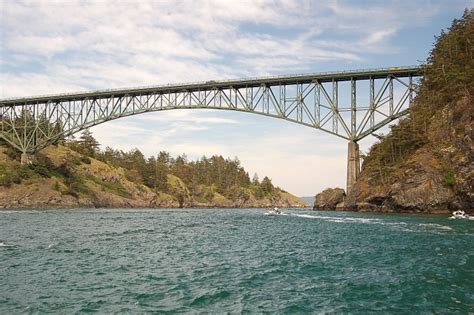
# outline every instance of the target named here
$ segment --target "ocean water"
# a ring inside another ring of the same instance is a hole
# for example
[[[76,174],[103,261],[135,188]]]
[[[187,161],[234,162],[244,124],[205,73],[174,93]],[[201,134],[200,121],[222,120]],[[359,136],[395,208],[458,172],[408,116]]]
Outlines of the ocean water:
[[[0,211],[0,314],[35,313],[55,313],[66,314],[88,312],[107,313],[263,313],[411,313],[465,314],[474,312],[474,221],[452,220],[439,216],[385,215],[287,210],[287,216],[267,216],[259,209],[109,210]]]

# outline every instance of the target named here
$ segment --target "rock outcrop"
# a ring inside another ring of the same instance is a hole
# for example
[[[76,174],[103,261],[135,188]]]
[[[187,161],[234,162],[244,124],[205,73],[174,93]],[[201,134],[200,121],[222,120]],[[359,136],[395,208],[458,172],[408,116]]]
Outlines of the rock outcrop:
[[[474,179],[473,158],[474,146],[471,138],[473,127],[473,123],[470,117],[473,106],[472,100],[464,99],[451,106],[446,106],[427,129],[426,144],[412,151],[404,161],[400,162],[383,178],[374,171],[374,160],[364,163],[361,175],[353,189],[346,199],[345,204],[347,209],[359,211],[408,212],[447,213],[460,208],[469,212],[474,209]],[[454,117],[458,117],[458,122],[462,127],[451,122],[445,117]]]
[[[344,189],[338,188],[329,188],[320,193],[315,196],[315,201],[314,205],[313,210],[331,210],[342,209],[344,205],[344,200],[346,195]]]
[[[442,167],[432,154],[425,150],[421,150],[414,154],[408,163],[400,168],[395,176],[388,182],[384,185],[376,185],[372,184],[374,179],[369,176],[364,175],[359,179],[352,192],[347,198],[345,202],[345,207],[350,210],[367,211],[398,212],[415,212],[438,213],[446,213],[455,209],[468,209],[470,206],[468,200],[457,194],[453,188],[446,184],[446,178]]]
[[[364,159],[362,170],[359,178],[353,189],[349,192],[345,202],[347,209],[360,211],[447,213],[456,209],[462,209],[473,214],[474,206],[474,147],[473,138],[474,86],[474,60],[468,50],[472,45],[472,35],[474,31],[474,10],[466,10],[462,19],[455,20],[449,30],[437,38],[437,42],[428,59],[428,64],[423,67],[424,76],[413,104],[410,109],[410,116],[401,120],[382,141],[374,145]]]

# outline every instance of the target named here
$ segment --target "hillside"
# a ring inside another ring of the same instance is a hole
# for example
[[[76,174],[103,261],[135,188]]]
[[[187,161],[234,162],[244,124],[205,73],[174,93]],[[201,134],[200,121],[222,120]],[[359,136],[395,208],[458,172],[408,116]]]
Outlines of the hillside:
[[[418,94],[407,118],[402,119],[398,125],[392,126],[391,131],[384,139],[372,146],[363,163],[361,175],[354,188],[346,198],[346,207],[360,211],[383,211],[440,213],[456,209],[473,210],[474,206],[473,130],[474,62],[474,10],[466,10],[462,18],[454,21],[449,29],[438,37],[424,67],[424,74]]]
[[[213,157],[204,161],[188,162],[182,157],[173,160],[166,152],[161,152],[160,157],[167,156],[168,162],[161,164],[152,159],[146,160],[138,149],[127,153],[110,149],[102,152],[97,149],[97,143],[88,143],[84,141],[72,141],[64,145],[50,146],[37,153],[33,165],[23,166],[19,163],[18,153],[6,146],[0,146],[0,208],[66,208],[89,207],[127,208],[132,207],[174,208],[183,207],[300,207],[305,205],[296,197],[272,185],[270,180],[266,177],[260,182],[256,177],[252,183],[237,161],[225,160],[221,157]],[[237,180],[231,181],[222,177],[219,182],[211,178],[215,169],[222,166],[230,169],[217,172],[222,176],[240,174],[240,184],[236,187]],[[198,174],[198,168],[208,164],[208,169]],[[156,169],[152,174],[146,167],[154,164]],[[82,140],[91,140],[91,135],[86,133]],[[208,176],[207,180],[197,178],[199,174]],[[115,159],[107,155],[113,154]],[[160,165],[166,167],[159,170]]]

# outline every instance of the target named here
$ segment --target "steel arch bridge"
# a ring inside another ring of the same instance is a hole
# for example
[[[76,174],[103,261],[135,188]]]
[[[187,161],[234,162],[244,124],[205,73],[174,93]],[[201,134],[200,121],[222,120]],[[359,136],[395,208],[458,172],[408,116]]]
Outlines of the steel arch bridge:
[[[416,89],[415,79],[421,76],[421,68],[415,66],[349,71],[257,78],[168,85],[78,93],[62,94],[32,97],[5,99],[0,100],[0,113],[1,121],[0,138],[23,153],[22,163],[27,161],[28,154],[32,154],[62,138],[107,121],[148,112],[177,109],[213,109],[239,111],[282,119],[324,131],[349,141],[348,168],[348,189],[359,174],[358,141],[405,114],[411,103]]]

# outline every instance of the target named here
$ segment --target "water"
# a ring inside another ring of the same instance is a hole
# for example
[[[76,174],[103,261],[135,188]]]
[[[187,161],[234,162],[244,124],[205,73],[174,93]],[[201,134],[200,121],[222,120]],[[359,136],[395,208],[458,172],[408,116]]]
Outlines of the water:
[[[236,313],[247,312],[310,313],[439,313],[462,314],[474,312],[474,221],[449,220],[445,217],[362,214],[287,210],[288,216],[264,216],[264,210],[212,209],[187,210],[94,210],[0,211],[0,314],[53,312],[58,313],[94,312],[105,313],[187,312]]]

